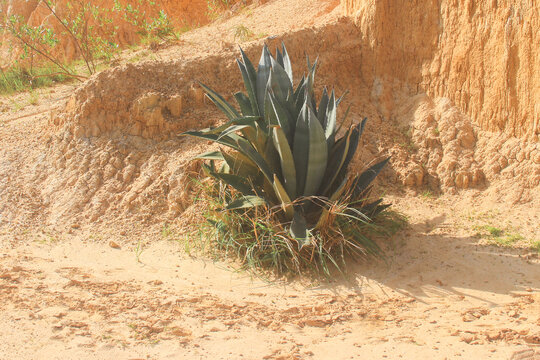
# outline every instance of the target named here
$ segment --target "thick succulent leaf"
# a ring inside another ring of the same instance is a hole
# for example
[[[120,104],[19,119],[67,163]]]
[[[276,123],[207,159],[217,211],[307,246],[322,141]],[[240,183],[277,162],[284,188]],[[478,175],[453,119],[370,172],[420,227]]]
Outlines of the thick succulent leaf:
[[[241,193],[246,196],[250,195],[254,195],[254,192],[250,184],[246,180],[246,179],[240,176],[232,174],[220,172],[212,172],[210,175],[232,187],[237,190]]]
[[[242,130],[246,128],[251,127],[250,125],[234,125],[227,128],[227,129],[219,134],[218,139],[228,136]]]
[[[339,200],[344,193],[347,188],[347,184],[349,181],[349,179],[348,178],[344,178],[340,184],[334,192],[329,198],[330,203],[331,202],[335,202]]]
[[[274,174],[278,174],[281,177],[280,157],[272,139],[272,133],[270,133],[268,140],[265,145],[263,156],[264,159],[267,163]]]
[[[304,98],[303,92],[305,91],[305,76],[303,76],[296,89],[294,92],[293,97],[293,101],[298,104],[299,98],[302,102]]]
[[[304,189],[304,196],[310,196],[315,195],[320,187],[326,171],[328,155],[328,150],[323,128],[318,119],[311,109],[308,108],[309,145],[309,151],[307,172],[305,188]]]
[[[267,98],[268,102],[268,109],[265,103],[265,111],[267,111],[267,115],[269,118],[268,122],[270,126],[277,126],[281,127],[287,138],[289,144],[292,144],[293,138],[294,133],[290,123],[290,115],[288,111],[282,106],[280,102],[275,99],[272,93],[269,93]]]
[[[307,57],[308,66],[309,72],[307,78],[306,93],[311,102],[310,104],[314,109],[316,106],[316,99],[314,89],[314,84],[315,78],[318,62],[318,56],[312,66],[311,65],[309,59],[309,57]]]
[[[209,87],[201,83],[199,83],[203,88],[206,92],[206,94],[211,101],[231,120],[233,120],[240,117],[240,115],[236,109],[231,105],[219,94]]]
[[[252,196],[244,196],[230,203],[226,208],[228,210],[234,210],[254,207],[267,205],[267,204],[266,200],[260,197],[251,195]]]
[[[345,178],[348,170],[348,167],[354,156],[358,147],[360,138],[366,123],[367,119],[366,117],[361,123],[354,127],[351,134],[350,145],[347,156],[338,176],[338,179]]]
[[[242,49],[240,47],[240,50],[243,62],[237,61],[242,74],[242,76],[247,93],[251,103],[252,111],[254,115],[260,115],[258,106],[256,84],[257,86],[257,74],[253,65]]]
[[[273,130],[273,139],[275,147],[279,154],[281,166],[282,173],[284,180],[284,186],[290,198],[295,199],[296,197],[296,172],[294,160],[292,152],[285,134],[282,129],[282,128],[276,127]]]
[[[289,55],[287,51],[284,43],[282,43],[283,65],[282,63],[282,65],[287,74],[288,74],[291,84],[294,84],[292,67]]]
[[[256,141],[252,143],[257,151],[261,154],[265,152],[266,145],[269,137],[266,128],[262,128],[259,124],[256,124]]]
[[[292,83],[291,83],[289,78],[283,67],[272,58],[271,59],[272,66],[271,71],[271,79],[270,84],[275,96],[281,101],[285,101],[293,91]]]
[[[215,128],[205,129],[207,130],[201,130],[204,132],[210,134],[215,134],[219,135],[230,127],[232,126],[241,125],[246,125],[250,126],[255,127],[256,123],[259,118],[260,117],[254,116],[248,116],[244,117],[239,117],[229,121],[226,123]]]
[[[270,129],[274,126],[278,126],[279,124],[277,117],[273,108],[272,99],[272,92],[266,92],[266,94],[264,106],[264,113],[265,121]]]
[[[360,210],[367,216],[373,220],[374,219],[383,211],[391,205],[389,204],[385,204],[381,205],[383,200],[384,199],[379,199],[375,201],[363,206]]]
[[[237,142],[241,152],[257,165],[260,170],[270,183],[274,182],[273,181],[273,173],[270,168],[268,164],[264,159],[247,140],[239,138]]]
[[[264,110],[264,104],[267,88],[269,78],[271,69],[271,56],[269,52],[268,47],[264,45],[261,56],[257,71],[256,89],[257,93],[257,98],[259,109],[259,114],[263,114]]]
[[[308,108],[305,104],[298,117],[294,136],[293,149],[293,156],[295,165],[297,180],[297,188],[296,192],[297,196],[304,194],[309,157],[309,141],[308,112]]]
[[[303,247],[311,244],[311,235],[308,229],[306,219],[297,211],[295,211],[293,217],[291,225],[290,232],[291,235],[298,243],[300,251]]]
[[[283,67],[284,66],[283,59],[283,55],[278,47],[277,49],[276,47],[276,60],[278,63],[279,64]]]
[[[323,181],[323,188],[321,192],[322,195],[327,196],[327,192],[332,188],[334,183],[338,177],[345,161],[350,147],[350,140],[352,132],[352,129],[349,129],[345,135],[340,139],[338,141],[333,148],[330,154],[324,180]]]
[[[337,112],[337,108],[335,98],[335,94],[333,90],[332,91],[329,99],[326,116],[327,121],[325,125],[325,136],[327,140],[328,147],[333,147],[335,140],[336,128]]]
[[[236,100],[240,107],[243,116],[251,116],[255,115],[252,109],[250,100],[245,94],[241,92],[238,92],[234,94]]]
[[[212,160],[224,160],[223,155],[221,151],[211,151],[196,156],[196,157],[193,158],[193,160],[197,159]]]
[[[246,178],[256,178],[260,172],[257,166],[247,157],[240,152],[234,152],[228,153],[223,151],[222,153],[223,158],[228,165],[231,170],[231,173]]]
[[[273,184],[274,190],[281,203],[281,206],[288,220],[293,220],[294,211],[292,202],[286,190],[279,179],[275,174],[274,176],[274,180]]]
[[[307,85],[305,84],[304,83],[300,89],[298,96],[295,101],[295,113],[293,114],[298,114],[297,117],[299,116],[303,108],[306,103],[307,90],[306,89]]]
[[[316,113],[317,113],[318,118],[321,123],[323,127],[323,129],[326,129],[327,125],[327,111],[329,100],[328,92],[327,91],[326,86],[323,90],[323,93]]]
[[[355,200],[362,198],[365,192],[369,185],[376,177],[384,167],[389,161],[391,157],[389,157],[384,160],[372,166],[365,171],[359,176],[355,180],[353,188],[353,196]]]
[[[243,129],[242,128],[241,132],[244,137],[250,142],[252,143],[256,143],[257,139],[257,127],[247,127]]]
[[[196,137],[222,144],[231,148],[237,150],[239,149],[238,145],[236,141],[237,141],[238,136],[233,136],[236,134],[233,134],[219,138],[218,134],[209,133],[204,131],[189,131],[179,134],[179,136],[189,136]]]

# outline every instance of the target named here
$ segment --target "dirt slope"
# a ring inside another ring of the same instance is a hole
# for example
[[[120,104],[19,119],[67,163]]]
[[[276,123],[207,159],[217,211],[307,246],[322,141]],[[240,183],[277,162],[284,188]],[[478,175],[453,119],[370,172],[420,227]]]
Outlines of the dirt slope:
[[[155,60],[138,63],[125,62],[95,76],[81,86],[69,85],[39,92],[38,104],[10,111],[28,101],[25,95],[0,99],[0,243],[0,335],[0,359],[22,358],[155,359],[183,357],[268,359],[351,358],[454,358],[533,359],[540,340],[540,261],[527,240],[539,240],[540,152],[534,120],[528,113],[537,92],[516,86],[517,101],[502,109],[519,115],[495,132],[476,97],[469,108],[452,91],[463,79],[464,89],[476,90],[475,82],[489,80],[476,71],[478,56],[470,53],[462,67],[436,73],[426,70],[467,34],[455,30],[464,16],[453,3],[417,1],[405,4],[404,26],[428,29],[425,34],[390,31],[384,25],[397,13],[391,2],[345,2],[321,0],[273,1],[250,7],[184,35],[182,44],[150,54]],[[189,220],[192,192],[187,177],[198,168],[188,159],[209,147],[205,143],[174,137],[179,131],[220,122],[223,118],[204,99],[195,81],[199,79],[229,96],[242,87],[234,61],[238,55],[234,33],[239,25],[253,31],[254,39],[241,43],[251,57],[258,58],[263,41],[274,46],[285,40],[298,74],[302,73],[305,55],[320,57],[319,85],[334,84],[337,92],[351,91],[347,99],[355,123],[365,116],[370,119],[354,166],[359,170],[375,158],[392,154],[392,164],[381,176],[378,187],[409,219],[411,227],[387,243],[389,262],[352,265],[348,278],[309,286],[306,278],[272,285],[232,271],[230,264],[188,258],[178,222]],[[512,249],[489,246],[475,234],[486,224],[517,232],[525,239]],[[498,17],[481,5],[472,26]],[[486,88],[485,107],[502,106]],[[532,6],[522,11],[522,18],[537,22]],[[527,49],[526,31],[518,46]],[[481,61],[496,61],[490,52]],[[447,64],[454,64],[451,55],[444,55]],[[437,46],[425,40],[440,38]],[[499,41],[496,31],[490,44]],[[122,248],[110,248],[110,240]],[[523,79],[521,66],[515,72]]]

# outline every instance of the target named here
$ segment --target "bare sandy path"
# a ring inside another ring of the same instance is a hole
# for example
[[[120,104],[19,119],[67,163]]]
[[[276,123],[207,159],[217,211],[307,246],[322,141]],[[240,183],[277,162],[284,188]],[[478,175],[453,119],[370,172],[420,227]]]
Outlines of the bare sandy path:
[[[132,242],[123,243],[121,249],[110,248],[105,237],[100,241],[73,236],[56,242],[52,239],[34,238],[0,254],[0,335],[4,341],[0,347],[0,354],[10,354],[8,358],[152,359],[183,358],[225,359],[234,358],[256,359],[351,358],[481,358],[508,359],[516,352],[523,351],[525,357],[540,344],[540,263],[534,253],[478,245],[478,239],[463,235],[461,230],[446,221],[434,225],[426,233],[426,223],[413,214],[410,228],[395,238],[390,246],[393,250],[387,263],[360,264],[351,269],[346,279],[309,285],[306,279],[285,283],[268,283],[234,271],[229,265],[187,257],[180,244],[170,240],[160,240],[141,247]],[[433,204],[416,200],[415,210],[445,211]]]

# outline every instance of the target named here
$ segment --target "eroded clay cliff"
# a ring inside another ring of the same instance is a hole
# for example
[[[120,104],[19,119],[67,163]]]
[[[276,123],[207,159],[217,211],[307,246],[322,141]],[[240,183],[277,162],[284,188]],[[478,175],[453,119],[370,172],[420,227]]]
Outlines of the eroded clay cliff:
[[[353,17],[361,30],[362,59],[359,63],[362,77],[378,91],[382,109],[388,114],[391,106],[392,88],[380,86],[383,79],[396,79],[408,84],[413,92],[424,92],[433,97],[446,97],[485,130],[503,132],[520,137],[540,134],[540,5],[534,0],[515,1],[497,0],[419,0],[400,2],[389,0],[343,0],[344,12]]]

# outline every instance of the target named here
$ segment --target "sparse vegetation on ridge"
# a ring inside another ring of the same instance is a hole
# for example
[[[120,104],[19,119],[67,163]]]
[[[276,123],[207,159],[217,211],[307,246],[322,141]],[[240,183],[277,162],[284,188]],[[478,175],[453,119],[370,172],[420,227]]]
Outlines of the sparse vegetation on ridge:
[[[132,25],[140,38],[140,44],[145,44],[151,47],[158,42],[165,41],[178,40],[181,34],[192,28],[184,24],[177,30],[164,10],[156,8],[151,13],[143,10],[144,5],[156,6],[154,1],[148,3],[138,0],[131,4],[122,5],[119,1],[114,1],[113,7],[104,7],[80,0],[69,0],[62,11],[58,11],[57,0],[43,1],[43,6],[50,14],[53,21],[48,25],[28,25],[26,19],[12,14],[8,19],[4,14],[1,19],[0,33],[10,34],[10,45],[16,53],[20,52],[15,63],[1,70],[0,93],[7,94],[49,85],[55,82],[61,82],[71,79],[82,80],[102,69],[104,64],[109,64],[119,56],[119,45],[116,41],[118,26],[113,20],[119,13],[123,21]],[[65,40],[74,44],[77,60],[67,63],[64,52],[57,46]]]
[[[227,116],[229,122],[216,128],[199,131],[190,131],[183,134],[216,142],[233,150],[202,154],[199,158],[210,161],[202,166],[206,173],[218,181],[208,198],[215,199],[207,219],[214,228],[218,247],[235,252],[249,265],[268,266],[277,270],[298,272],[308,265],[329,274],[329,263],[339,268],[346,256],[381,256],[381,250],[371,236],[375,230],[385,230],[376,226],[374,221],[389,207],[371,196],[371,183],[388,162],[388,158],[373,165],[360,175],[349,174],[349,165],[356,151],[367,119],[347,129],[340,138],[339,131],[347,118],[346,111],[338,127],[337,109],[344,97],[336,98],[334,91],[323,90],[321,98],[317,103],[314,86],[317,63],[311,64],[308,58],[308,72],[294,89],[291,61],[284,45],[273,57],[265,45],[257,70],[242,50],[242,61],[238,61],[247,94],[240,92],[235,94],[240,112],[209,87],[202,85],[211,101]]]

